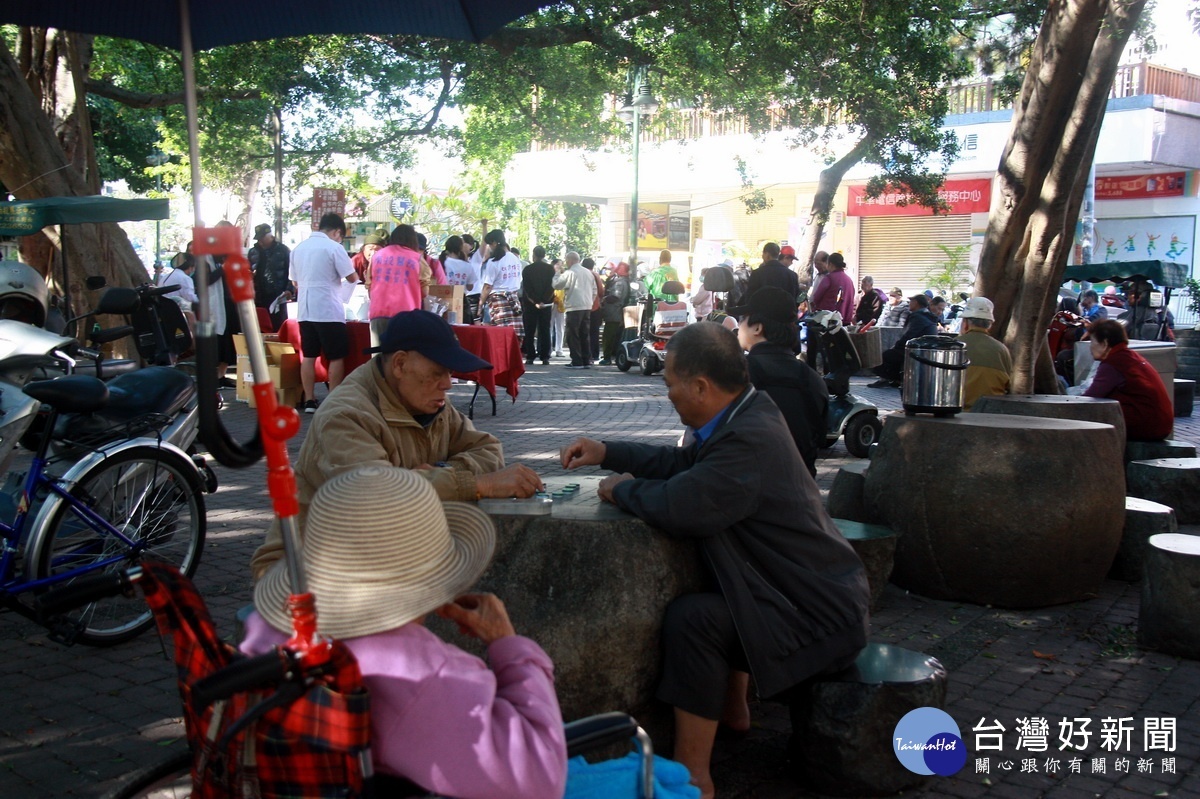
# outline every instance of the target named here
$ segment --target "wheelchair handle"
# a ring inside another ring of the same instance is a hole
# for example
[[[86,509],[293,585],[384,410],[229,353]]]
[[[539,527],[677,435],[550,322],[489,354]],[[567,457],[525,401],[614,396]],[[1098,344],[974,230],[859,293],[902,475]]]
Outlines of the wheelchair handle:
[[[294,670],[292,659],[285,650],[277,649],[262,655],[238,660],[198,681],[192,687],[191,694],[193,706],[199,710],[219,700],[227,699],[235,694],[270,686],[275,686],[289,679]]]
[[[44,616],[55,616],[102,599],[119,595],[133,597],[135,583],[141,578],[142,572],[139,566],[116,572],[102,572],[83,576],[75,580],[71,584],[51,590],[35,599],[35,609]]]

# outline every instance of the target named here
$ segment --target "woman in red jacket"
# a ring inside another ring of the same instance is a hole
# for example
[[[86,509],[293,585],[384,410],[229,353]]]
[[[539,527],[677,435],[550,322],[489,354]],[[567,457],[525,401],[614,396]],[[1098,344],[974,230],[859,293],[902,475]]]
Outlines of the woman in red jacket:
[[[1100,363],[1093,381],[1084,394],[1091,397],[1116,399],[1120,403],[1125,422],[1127,440],[1160,440],[1169,437],[1173,429],[1173,406],[1163,382],[1156,370],[1140,355],[1128,348],[1129,341],[1125,328],[1116,320],[1104,320],[1093,323],[1090,330],[1092,356]]]

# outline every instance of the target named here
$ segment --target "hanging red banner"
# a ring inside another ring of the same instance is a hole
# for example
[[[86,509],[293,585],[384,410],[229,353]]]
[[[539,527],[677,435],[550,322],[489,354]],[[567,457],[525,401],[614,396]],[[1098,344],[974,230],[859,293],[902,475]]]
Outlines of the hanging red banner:
[[[906,192],[887,192],[876,198],[867,198],[864,186],[849,186],[848,216],[930,216],[933,212],[928,208],[915,204]],[[948,180],[939,191],[939,195],[950,207],[949,213],[953,215],[988,212],[990,207],[991,179]],[[899,205],[903,201],[908,204]]]

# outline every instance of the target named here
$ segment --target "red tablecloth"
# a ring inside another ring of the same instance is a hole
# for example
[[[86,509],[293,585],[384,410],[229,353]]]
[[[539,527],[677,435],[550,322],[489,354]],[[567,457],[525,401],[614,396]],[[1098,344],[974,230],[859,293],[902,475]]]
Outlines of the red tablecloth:
[[[347,328],[350,340],[349,351],[345,360],[345,374],[349,375],[354,369],[372,357],[363,351],[371,346],[369,324],[364,322],[347,322]],[[301,342],[298,321],[294,319],[287,319],[278,332],[280,342],[293,344],[297,352],[301,352]],[[327,382],[327,359],[322,355],[315,364],[316,382],[320,383]]]
[[[511,328],[490,326],[457,326],[453,327],[462,347],[492,364],[494,369],[465,373],[455,373],[454,377],[475,382],[494,397],[497,385],[506,389],[507,393],[515,399],[519,392],[518,380],[525,371],[523,358],[517,338]],[[369,324],[362,322],[347,322],[350,339],[350,350],[345,360],[345,371],[347,375],[371,357],[363,351],[371,346]],[[292,343],[298,352],[301,348],[298,321],[289,318],[282,326],[278,334],[280,342]],[[327,382],[327,360],[322,356],[316,363],[316,382]]]
[[[509,395],[515,400],[519,392],[518,381],[525,371],[523,358],[517,338],[512,328],[486,325],[463,326],[457,325],[453,328],[463,348],[479,356],[493,365],[494,369],[465,373],[454,373],[454,377],[475,382],[486,390],[494,397],[497,385],[504,387]]]

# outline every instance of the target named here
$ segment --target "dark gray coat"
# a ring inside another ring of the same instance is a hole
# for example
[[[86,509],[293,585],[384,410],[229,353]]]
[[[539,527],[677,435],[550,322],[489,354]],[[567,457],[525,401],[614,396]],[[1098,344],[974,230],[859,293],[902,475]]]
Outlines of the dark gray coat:
[[[771,697],[834,665],[848,663],[866,643],[868,634],[868,586],[864,568],[853,549],[838,532],[821,504],[819,490],[793,445],[785,421],[769,397],[750,388],[731,404],[714,433],[699,450],[609,441],[603,468],[634,474],[637,479],[618,484],[613,494],[618,505],[673,536],[694,538],[731,611],[760,696]]]

